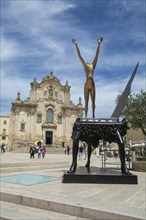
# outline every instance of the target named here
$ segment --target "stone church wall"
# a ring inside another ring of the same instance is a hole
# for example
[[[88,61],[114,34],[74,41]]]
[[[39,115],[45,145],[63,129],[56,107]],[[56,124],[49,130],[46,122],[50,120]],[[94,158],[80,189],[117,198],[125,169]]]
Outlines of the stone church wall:
[[[38,83],[35,78],[34,81],[29,84],[31,85],[30,96],[26,100],[22,101],[20,97],[20,92],[17,93],[16,101],[12,104],[10,120],[9,139],[9,144],[14,148],[22,146],[29,146],[33,144],[37,140],[43,140],[44,144],[49,145],[58,146],[62,146],[63,142],[66,145],[71,145],[72,141],[71,137],[73,125],[77,117],[82,117],[83,108],[81,102],[76,105],[71,102],[70,97],[70,87],[67,81],[65,85],[61,85],[60,81],[57,78],[53,73],[51,73],[43,79],[41,83]]]

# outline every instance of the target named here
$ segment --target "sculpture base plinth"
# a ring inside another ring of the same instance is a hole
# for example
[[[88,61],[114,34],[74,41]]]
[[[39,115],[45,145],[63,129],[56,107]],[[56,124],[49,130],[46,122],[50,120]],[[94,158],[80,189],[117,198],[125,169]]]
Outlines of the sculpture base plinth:
[[[68,173],[66,172],[64,173],[62,182],[65,183],[80,183],[105,184],[138,184],[137,176],[132,174],[133,175],[127,175],[121,174],[121,172],[120,170],[108,169],[94,167],[90,167],[90,172],[88,172],[86,167],[78,167],[76,173]]]

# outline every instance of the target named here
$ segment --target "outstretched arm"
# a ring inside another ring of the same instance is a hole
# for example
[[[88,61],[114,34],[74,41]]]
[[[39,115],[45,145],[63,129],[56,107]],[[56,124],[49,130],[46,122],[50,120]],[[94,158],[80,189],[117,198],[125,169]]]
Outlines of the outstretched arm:
[[[86,64],[80,53],[77,43],[75,39],[72,39],[73,44],[76,46],[77,53],[80,60],[84,67]]]
[[[98,47],[97,48],[95,57],[92,64],[93,64],[93,68],[95,69],[97,63],[99,51],[100,51],[100,45],[103,40],[103,38],[101,36],[98,40]]]

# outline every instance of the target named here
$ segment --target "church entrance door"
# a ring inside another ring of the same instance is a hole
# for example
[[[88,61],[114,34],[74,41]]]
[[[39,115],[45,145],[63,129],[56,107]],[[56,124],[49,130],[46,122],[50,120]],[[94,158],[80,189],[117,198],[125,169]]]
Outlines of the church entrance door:
[[[46,131],[46,144],[52,144],[53,142],[53,131]]]

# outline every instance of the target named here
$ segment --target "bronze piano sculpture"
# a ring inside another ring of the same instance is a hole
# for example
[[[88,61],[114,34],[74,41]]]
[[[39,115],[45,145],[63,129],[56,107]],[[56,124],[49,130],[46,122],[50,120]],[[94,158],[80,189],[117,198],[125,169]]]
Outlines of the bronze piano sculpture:
[[[74,124],[72,135],[73,143],[73,159],[72,164],[69,171],[67,172],[71,173],[76,171],[77,163],[78,147],[79,141],[83,141],[87,143],[88,147],[88,156],[86,165],[85,165],[89,172],[90,168],[91,147],[92,145],[95,149],[99,144],[99,140],[104,140],[110,143],[113,142],[117,142],[117,143],[119,147],[119,153],[121,164],[121,168],[122,174],[128,174],[129,176],[130,172],[127,169],[125,163],[125,154],[123,136],[125,136],[128,128],[126,120],[124,118],[120,123],[117,118],[101,119],[90,119],[78,118]]]
[[[79,141],[84,141],[87,143],[88,147],[88,157],[86,165],[87,170],[90,172],[90,164],[91,150],[91,146],[95,147],[94,148],[98,147],[99,143],[100,140],[104,140],[110,142],[108,143],[115,142],[118,144],[119,148],[119,153],[121,164],[121,170],[122,174],[131,175],[131,174],[128,170],[125,163],[125,148],[123,138],[125,136],[128,129],[128,122],[124,119],[121,121],[118,120],[127,100],[128,96],[130,93],[131,84],[133,80],[137,70],[138,66],[138,62],[134,70],[124,91],[121,96],[117,105],[111,117],[112,118],[106,118],[102,119],[98,118],[77,118],[75,123],[74,123],[72,135],[73,142],[72,163],[68,173],[72,173],[76,172],[77,164],[77,158],[79,145]]]

